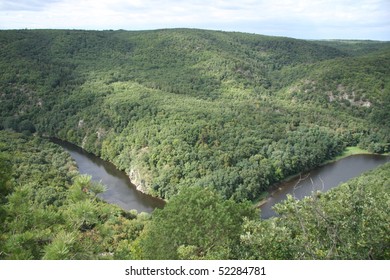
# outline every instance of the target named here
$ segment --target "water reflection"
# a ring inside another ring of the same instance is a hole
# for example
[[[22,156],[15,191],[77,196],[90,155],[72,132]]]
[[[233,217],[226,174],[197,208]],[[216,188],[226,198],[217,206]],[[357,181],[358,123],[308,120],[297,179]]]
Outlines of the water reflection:
[[[110,203],[115,204],[126,210],[136,209],[139,212],[151,212],[156,208],[163,208],[165,204],[163,200],[146,195],[138,191],[134,185],[130,181],[127,175],[123,172],[117,169],[114,165],[99,158],[91,154],[72,144],[56,139],[52,139],[53,142],[63,147],[67,151],[68,151],[77,164],[81,174],[87,174],[91,175],[93,180],[100,182],[107,187],[107,190],[98,196]]]
[[[276,188],[265,204],[261,205],[261,218],[269,218],[277,214],[271,208],[276,204],[286,199],[287,194],[291,194],[294,198],[300,199],[311,194],[312,192],[317,190],[326,191],[337,186],[341,183],[358,176],[365,171],[371,170],[378,166],[390,161],[390,156],[370,155],[362,154],[364,155],[354,155],[312,170],[309,173],[303,174],[301,176],[280,184]]]
[[[261,206],[261,218],[269,218],[277,214],[271,209],[275,204],[285,200],[288,193],[292,195],[299,200],[317,190],[326,191],[354,177],[358,176],[362,173],[390,161],[390,156],[370,155],[354,155],[326,165],[314,169],[310,172],[282,183],[277,186],[268,199],[266,203]],[[163,208],[165,204],[163,200],[146,195],[136,190],[136,188],[130,181],[127,175],[123,172],[118,170],[114,165],[86,152],[80,148],[72,144],[56,139],[51,140],[61,146],[70,153],[72,157],[76,162],[81,174],[87,174],[91,175],[93,180],[102,182],[107,187],[107,191],[100,195],[101,198],[110,203],[116,204],[126,210],[135,209],[139,212],[151,212],[156,208]]]

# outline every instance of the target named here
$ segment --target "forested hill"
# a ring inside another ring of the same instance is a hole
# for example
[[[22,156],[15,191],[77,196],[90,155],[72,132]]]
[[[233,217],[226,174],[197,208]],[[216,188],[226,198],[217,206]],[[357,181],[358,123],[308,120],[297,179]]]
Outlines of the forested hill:
[[[168,199],[181,188],[191,186],[216,188],[225,198],[255,199],[272,184],[290,175],[315,166],[337,155],[348,146],[358,146],[379,153],[390,151],[390,43],[366,41],[311,41],[238,33],[184,29],[132,32],[122,31],[24,30],[0,31],[0,128],[61,138],[74,143],[112,162],[130,174],[134,182],[146,192]]]

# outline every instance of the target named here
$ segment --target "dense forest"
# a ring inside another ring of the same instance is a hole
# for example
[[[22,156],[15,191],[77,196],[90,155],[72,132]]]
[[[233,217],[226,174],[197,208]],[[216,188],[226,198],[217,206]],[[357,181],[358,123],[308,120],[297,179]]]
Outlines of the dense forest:
[[[281,217],[261,222],[251,203],[266,193],[272,185],[294,174],[310,169],[336,157],[348,147],[356,146],[375,153],[389,153],[390,146],[390,43],[373,41],[310,41],[250,34],[189,29],[171,29],[150,31],[0,30],[0,148],[1,220],[4,225],[1,237],[0,258],[192,258],[388,258],[388,228],[374,225],[388,225],[389,181],[389,165],[354,180],[329,193],[312,197],[298,203],[291,199],[278,207]],[[104,191],[104,187],[77,173],[77,168],[69,156],[58,147],[46,141],[43,137],[56,137],[75,144],[113,163],[128,174],[141,191],[170,201],[166,207],[150,215],[127,212],[99,200],[96,194]],[[192,225],[194,220],[203,226],[185,234],[184,229]],[[178,240],[168,240],[173,231],[180,235]],[[355,207],[361,207],[359,215],[351,217]],[[358,237],[358,232],[370,238]]]
[[[316,193],[299,202],[291,198],[276,207],[279,217],[261,221],[257,209],[249,202],[238,202],[224,199],[221,194],[212,188],[190,187],[185,189],[171,199],[164,209],[159,209],[150,214],[125,211],[114,205],[103,202],[96,195],[105,189],[85,175],[79,175],[72,159],[60,147],[43,139],[0,130],[0,219],[2,226],[0,233],[0,259],[389,259],[389,212],[390,163],[362,175],[326,193]]]

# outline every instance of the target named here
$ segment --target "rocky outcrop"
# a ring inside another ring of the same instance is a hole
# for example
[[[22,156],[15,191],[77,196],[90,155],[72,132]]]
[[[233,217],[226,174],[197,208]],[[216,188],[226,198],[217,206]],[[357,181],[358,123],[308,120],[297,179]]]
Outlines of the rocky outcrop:
[[[131,183],[135,185],[137,189],[138,190],[144,193],[148,193],[148,188],[146,183],[144,179],[142,179],[140,172],[137,170],[132,168],[129,173],[128,175],[130,179]]]

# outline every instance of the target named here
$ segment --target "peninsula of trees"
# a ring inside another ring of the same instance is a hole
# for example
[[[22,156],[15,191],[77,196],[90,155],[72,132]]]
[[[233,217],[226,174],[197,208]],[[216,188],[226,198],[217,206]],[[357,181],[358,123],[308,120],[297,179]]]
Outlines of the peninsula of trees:
[[[390,43],[373,41],[310,41],[242,33],[185,29],[148,31],[0,30],[0,150],[1,222],[4,226],[1,233],[0,258],[226,258],[388,258],[389,237],[387,206],[389,202],[389,164],[327,193],[298,202],[291,200],[277,207],[281,217],[265,221],[258,220],[258,215],[251,205],[274,184],[294,174],[310,169],[336,157],[348,147],[358,147],[376,153],[389,153],[390,145]],[[77,169],[67,154],[42,138],[55,137],[75,144],[113,163],[128,174],[141,191],[170,201],[165,209],[155,211],[152,216],[127,212],[102,202],[95,196],[102,188],[83,176],[77,175]],[[201,218],[202,226],[192,232],[189,228],[192,220]],[[172,236],[172,231],[177,233],[179,240],[163,239]],[[95,191],[82,193],[85,186]]]

